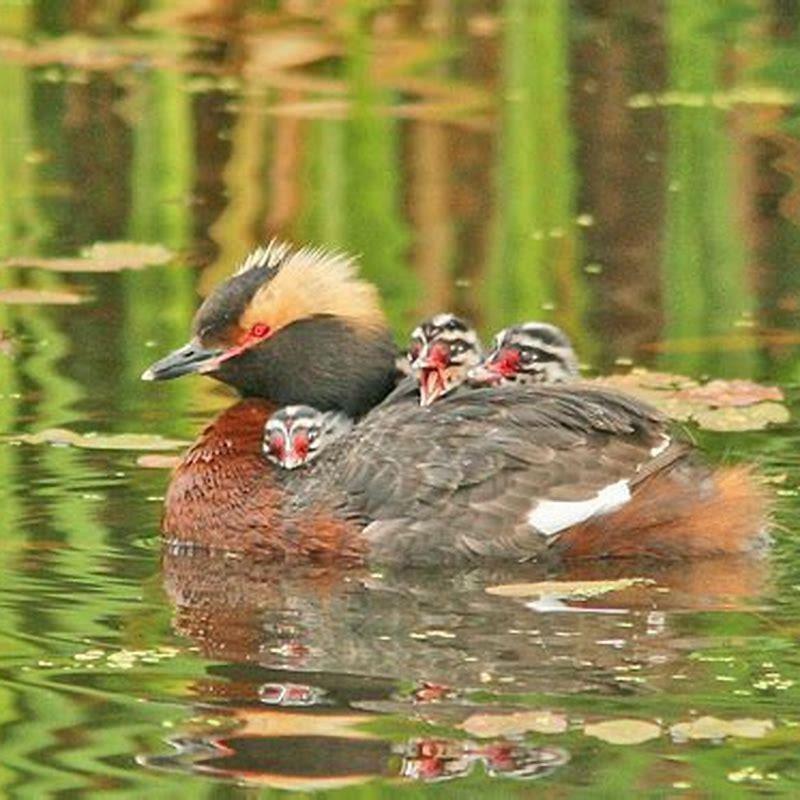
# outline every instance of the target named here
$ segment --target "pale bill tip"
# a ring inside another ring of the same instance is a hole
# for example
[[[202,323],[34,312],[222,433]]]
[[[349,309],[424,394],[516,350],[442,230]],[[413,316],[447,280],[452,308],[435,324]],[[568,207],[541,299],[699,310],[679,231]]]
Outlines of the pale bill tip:
[[[155,381],[155,374],[152,368],[148,368],[141,374],[140,379],[143,381]]]

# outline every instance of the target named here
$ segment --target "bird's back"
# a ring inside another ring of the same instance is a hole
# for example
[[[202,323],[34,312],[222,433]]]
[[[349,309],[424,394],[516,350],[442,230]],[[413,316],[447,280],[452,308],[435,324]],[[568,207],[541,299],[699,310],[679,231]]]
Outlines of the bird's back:
[[[713,470],[693,460],[690,446],[670,436],[668,425],[658,412],[625,395],[587,386],[552,387],[531,385],[462,390],[423,409],[413,395],[402,394],[367,413],[346,436],[336,440],[308,467],[290,472],[274,467],[261,456],[261,431],[273,407],[260,401],[247,401],[226,411],[203,434],[176,471],[167,495],[164,531],[172,541],[258,553],[271,557],[386,562],[408,565],[444,565],[481,558],[524,559],[552,557],[569,559],[644,556],[667,560],[747,551],[759,540],[769,507],[763,491],[746,468]]]
[[[659,413],[631,398],[595,388],[577,385],[569,387],[514,386],[464,390],[423,410],[412,396],[401,394],[367,414],[347,437],[320,457],[318,465],[306,476],[297,475],[296,492],[308,503],[332,502],[342,515],[359,520],[370,552],[377,559],[410,563],[442,563],[476,557],[532,558],[551,550],[563,531],[593,515],[605,513],[629,501],[641,481],[685,456],[686,446],[668,439],[666,423]]]

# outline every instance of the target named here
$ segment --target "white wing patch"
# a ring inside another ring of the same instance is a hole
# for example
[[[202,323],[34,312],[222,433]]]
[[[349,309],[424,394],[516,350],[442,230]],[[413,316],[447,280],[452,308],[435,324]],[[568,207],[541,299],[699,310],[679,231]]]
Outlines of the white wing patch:
[[[671,438],[666,435],[662,435],[663,440],[661,444],[654,446],[650,451],[650,456],[654,458],[661,454],[668,448],[671,443]]]
[[[595,516],[608,513],[627,503],[631,497],[628,481],[622,479],[599,490],[594,497],[581,501],[556,501],[546,500],[540,501],[528,515],[528,522],[545,536],[551,536]]]

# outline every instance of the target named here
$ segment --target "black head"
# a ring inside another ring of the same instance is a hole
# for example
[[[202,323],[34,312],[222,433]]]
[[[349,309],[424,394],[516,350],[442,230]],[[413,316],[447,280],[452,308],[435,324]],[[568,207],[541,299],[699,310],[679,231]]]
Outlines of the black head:
[[[396,377],[395,352],[375,287],[359,278],[352,258],[309,248],[295,249],[283,243],[274,242],[251,253],[234,275],[216,288],[200,307],[193,322],[193,336],[189,343],[151,366],[141,377],[146,380],[168,379],[195,372],[207,374],[237,388],[243,395],[264,397],[282,405],[309,404],[321,410],[340,409],[352,416],[363,414],[391,390]]]

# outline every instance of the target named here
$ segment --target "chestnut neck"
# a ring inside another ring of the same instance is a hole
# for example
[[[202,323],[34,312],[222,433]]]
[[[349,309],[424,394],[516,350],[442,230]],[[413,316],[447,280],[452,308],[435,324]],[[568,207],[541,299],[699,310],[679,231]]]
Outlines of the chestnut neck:
[[[260,456],[265,423],[278,407],[274,403],[260,398],[248,398],[233,405],[217,416],[201,433],[191,447],[184,460],[184,465],[200,461],[206,462],[219,456]]]

